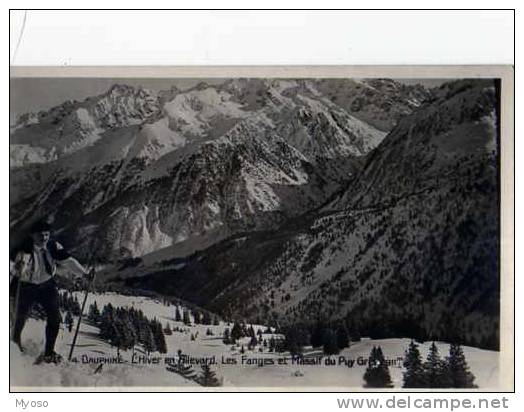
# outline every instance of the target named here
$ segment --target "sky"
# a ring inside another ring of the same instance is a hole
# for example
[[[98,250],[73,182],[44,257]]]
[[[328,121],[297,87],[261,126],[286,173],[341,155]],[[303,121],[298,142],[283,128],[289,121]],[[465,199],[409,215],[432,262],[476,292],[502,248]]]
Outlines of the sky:
[[[122,83],[134,86],[140,86],[155,91],[166,90],[174,86],[183,90],[191,87],[202,81],[211,84],[218,84],[223,82],[227,79],[172,79],[150,78],[139,79],[117,78],[10,78],[10,124],[14,122],[19,115],[29,112],[36,112],[42,110],[47,110],[62,103],[67,100],[76,100],[81,101],[90,96],[94,96],[106,92],[114,83]],[[396,79],[406,84],[413,84],[420,83],[430,87],[438,86],[447,80],[439,79]]]

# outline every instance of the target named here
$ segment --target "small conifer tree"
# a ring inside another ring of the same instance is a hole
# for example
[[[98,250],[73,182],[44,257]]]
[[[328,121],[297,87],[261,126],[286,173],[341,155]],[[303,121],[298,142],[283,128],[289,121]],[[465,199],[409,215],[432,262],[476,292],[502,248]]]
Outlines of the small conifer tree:
[[[65,321],[66,326],[69,332],[71,333],[72,331],[74,321],[72,315],[70,311],[68,310],[66,314]]]
[[[338,354],[339,352],[339,348],[337,342],[337,337],[334,331],[330,329],[325,329],[323,335],[323,350],[326,355],[331,355]]]
[[[425,378],[425,386],[429,388],[446,388],[450,387],[450,383],[448,378],[447,371],[446,363],[440,358],[436,344],[435,345],[434,341],[430,347],[428,355],[426,361],[423,365],[424,374]]]
[[[422,388],[426,386],[424,372],[420,352],[416,343],[412,340],[405,354],[403,365],[405,369],[403,376],[403,388]]]
[[[221,383],[216,376],[215,372],[211,370],[210,365],[206,363],[204,364],[203,364],[201,368],[202,368],[201,374],[198,376],[197,381],[200,385],[207,387],[214,387],[221,386]]]
[[[337,345],[340,350],[346,348],[350,347],[350,338],[349,333],[347,327],[343,324],[342,323],[337,330],[336,335],[337,341]]]
[[[368,365],[364,375],[365,387],[370,388],[389,388],[393,387],[389,371],[389,368],[380,347],[373,347],[368,360]]]
[[[468,366],[461,346],[457,344],[450,344],[449,355],[446,359],[447,367],[447,372],[450,382],[452,388],[475,388],[478,386],[474,384],[475,377],[470,371]]]

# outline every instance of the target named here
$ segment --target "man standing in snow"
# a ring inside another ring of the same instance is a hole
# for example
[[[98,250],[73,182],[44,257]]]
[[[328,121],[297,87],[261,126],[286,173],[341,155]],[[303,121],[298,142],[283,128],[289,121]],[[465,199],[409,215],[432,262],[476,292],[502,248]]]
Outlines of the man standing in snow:
[[[57,265],[61,269],[65,269],[64,273],[73,274],[74,278],[83,277],[87,281],[93,278],[94,272],[89,272],[75,259],[69,255],[59,243],[51,239],[51,226],[45,222],[37,222],[31,227],[30,237],[26,243],[16,255],[14,261],[13,279],[10,292],[14,299],[14,322],[12,338],[22,352],[21,334],[27,318],[34,304],[39,303],[42,307],[46,315],[45,348],[42,361],[49,363],[59,363],[62,357],[53,350],[59,330],[61,319],[59,307],[59,296],[55,279]]]

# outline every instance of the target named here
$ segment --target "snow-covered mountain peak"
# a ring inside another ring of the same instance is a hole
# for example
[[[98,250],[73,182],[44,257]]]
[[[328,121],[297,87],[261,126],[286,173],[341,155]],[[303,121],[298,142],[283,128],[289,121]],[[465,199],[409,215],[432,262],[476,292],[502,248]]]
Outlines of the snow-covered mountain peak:
[[[136,88],[122,84],[116,84],[106,92],[97,96],[86,98],[83,102],[73,101],[67,101],[46,111],[42,111],[35,115],[22,116],[15,127],[10,130],[11,167],[23,166],[26,162],[35,163],[45,163],[70,154],[92,145],[103,137],[104,133],[111,130],[140,124],[156,116],[159,111],[159,104],[157,95],[143,88]]]
[[[104,128],[110,128],[127,126],[141,123],[159,111],[159,105],[157,95],[143,88],[135,88],[131,86],[116,84],[108,92],[100,97],[92,109],[93,114]]]
[[[101,256],[110,259],[137,255],[152,250],[163,242],[146,245],[157,237],[156,220],[160,231],[175,242],[198,236],[219,238],[236,231],[275,225],[287,218],[318,206],[343,183],[353,179],[361,159],[382,140],[385,133],[340,105],[318,86],[319,81],[311,79],[232,79],[219,84],[201,83],[185,91],[174,87],[157,93],[123,84],[116,84],[104,93],[79,102],[67,102],[52,111],[52,120],[21,128],[11,135],[12,166],[43,162],[42,172],[30,165],[17,171],[18,186],[12,222],[14,226],[26,218],[26,200],[39,193],[39,187],[49,187],[49,193],[39,200],[38,212],[53,214],[59,207],[57,203],[74,205],[66,225],[76,219],[79,229],[87,224],[86,217],[94,213],[103,224]],[[144,217],[143,232],[133,232],[134,213]],[[65,235],[81,243],[83,236],[74,229]],[[158,210],[158,214],[144,216],[143,210]]]
[[[187,92],[178,94],[172,100],[165,103],[163,107],[163,112],[169,119],[169,124],[172,129],[188,136],[216,136],[225,131],[237,120],[246,117],[249,113],[242,109],[242,104],[233,100],[231,94],[213,87],[208,87],[204,88],[196,88]]]
[[[15,120],[14,124],[10,128],[10,134],[14,131],[19,128],[28,126],[33,124],[37,124],[39,122],[39,118],[38,114],[33,112],[28,112],[30,113],[25,113],[21,115]]]

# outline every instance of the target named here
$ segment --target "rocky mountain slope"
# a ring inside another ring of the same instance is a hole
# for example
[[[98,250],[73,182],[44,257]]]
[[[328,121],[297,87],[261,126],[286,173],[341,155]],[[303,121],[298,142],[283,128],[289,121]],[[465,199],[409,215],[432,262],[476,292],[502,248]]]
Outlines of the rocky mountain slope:
[[[361,113],[369,105],[392,125],[401,117],[397,112],[383,111],[378,103],[380,92],[362,101],[357,114],[322,91],[318,80],[277,80],[235,79],[213,86],[202,83],[184,92],[175,88],[157,93],[123,85],[115,85],[108,92],[82,101],[67,102],[48,111],[22,116],[10,130],[11,166],[10,226],[14,245],[24,235],[26,227],[37,218],[53,218],[61,240],[82,256],[107,261],[136,257],[197,239],[200,248],[238,232],[278,226],[287,219],[317,207],[353,178],[367,154],[381,142],[385,135],[385,129],[366,122]],[[430,94],[417,94],[419,101],[413,96],[416,87],[397,86],[399,90],[383,94],[388,102],[392,95],[405,106],[405,115]],[[340,88],[368,83],[340,80]]]
[[[316,88],[333,101],[350,112],[356,117],[380,130],[389,131],[395,126],[399,119],[413,112],[426,100],[431,97],[431,92],[420,85],[408,85],[389,79],[373,79],[348,81],[344,79],[321,79],[315,84]]]
[[[82,102],[68,101],[47,111],[22,115],[10,131],[10,167],[18,167],[26,164],[45,163],[59,159],[93,144],[100,139],[105,131],[117,128],[140,124],[143,120],[159,110],[158,98],[148,90],[117,84],[104,94],[87,99]]]
[[[436,91],[430,100],[401,120],[367,159],[361,171],[323,206],[286,222],[276,230],[241,233],[184,259],[167,260],[152,266],[121,270],[116,280],[135,287],[154,289],[179,296],[223,313],[252,319],[284,323],[326,321],[346,318],[362,333],[374,337],[411,336],[423,339],[457,340],[476,346],[498,349],[499,281],[499,262],[498,89],[496,83],[488,80],[463,80],[446,84]],[[142,277],[133,277],[130,272],[141,273]]]

